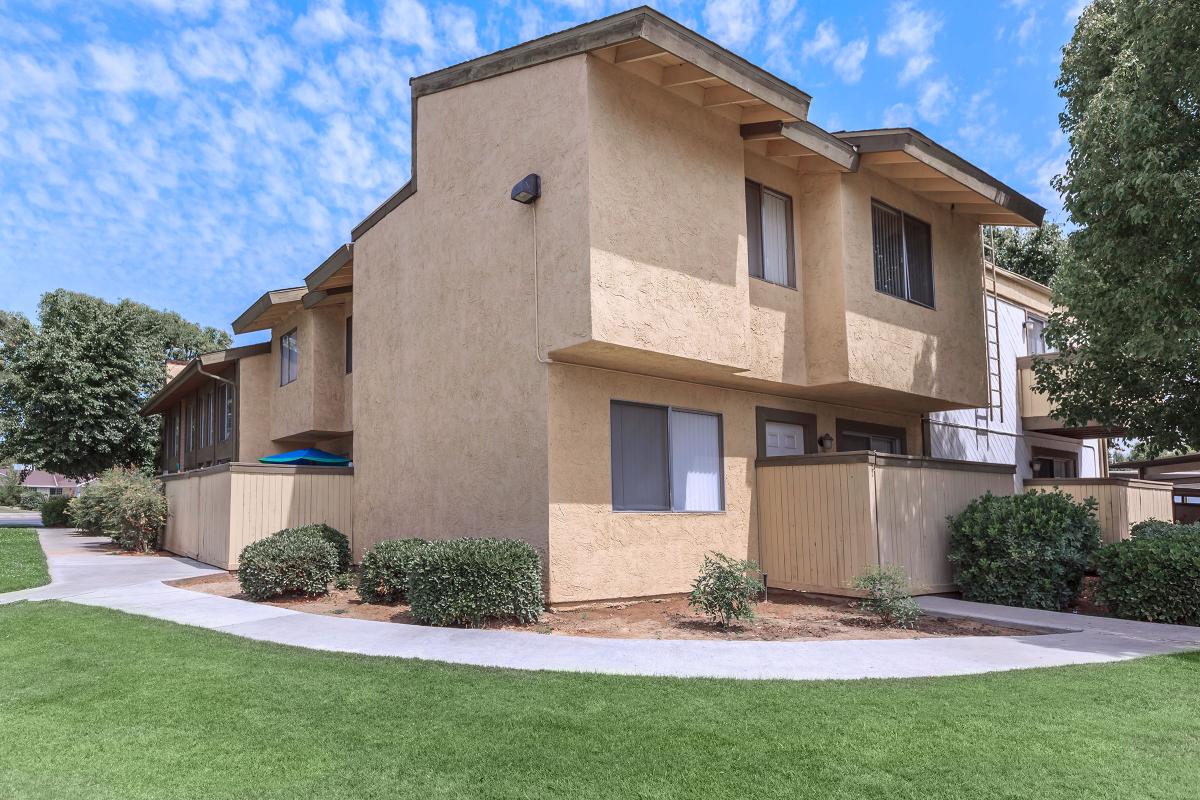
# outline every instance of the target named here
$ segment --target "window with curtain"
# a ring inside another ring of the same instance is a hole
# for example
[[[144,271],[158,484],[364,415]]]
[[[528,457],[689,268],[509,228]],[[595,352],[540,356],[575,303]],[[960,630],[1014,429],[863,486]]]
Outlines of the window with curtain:
[[[1047,350],[1044,337],[1045,320],[1032,315],[1027,315],[1025,326],[1027,349],[1027,355],[1038,355],[1045,354]]]
[[[280,385],[286,385],[296,380],[298,372],[298,345],[296,328],[280,336]]]
[[[872,206],[872,224],[875,283],[877,291],[932,308],[934,304],[934,292],[931,251],[932,247],[931,229],[928,224],[874,200]]]
[[[611,405],[611,434],[613,501],[613,510],[642,511],[720,511],[724,509],[721,431],[721,418],[718,414],[614,401]]]
[[[789,196],[767,188],[756,182],[746,180],[747,231],[750,275],[780,285],[794,288],[796,284],[792,201]]]

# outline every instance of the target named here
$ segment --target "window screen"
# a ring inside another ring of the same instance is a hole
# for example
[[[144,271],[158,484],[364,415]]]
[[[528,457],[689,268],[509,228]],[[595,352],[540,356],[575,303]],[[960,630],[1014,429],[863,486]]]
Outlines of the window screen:
[[[875,284],[878,291],[930,307],[934,306],[934,293],[931,248],[931,230],[929,225],[875,201],[872,205],[872,219]]]
[[[614,402],[611,407],[611,435],[613,494],[614,510],[667,510],[671,509],[668,473],[668,455],[667,436],[668,416],[666,408]]]

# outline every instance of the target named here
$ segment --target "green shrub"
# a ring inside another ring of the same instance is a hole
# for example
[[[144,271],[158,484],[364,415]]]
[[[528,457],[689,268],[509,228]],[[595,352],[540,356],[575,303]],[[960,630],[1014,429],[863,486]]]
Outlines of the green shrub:
[[[345,573],[349,571],[351,563],[351,550],[348,538],[342,533],[333,527],[323,523],[317,523],[300,526],[279,531],[275,535],[287,532],[303,532],[317,535],[334,547],[338,557],[338,573]]]
[[[263,600],[285,594],[318,595],[326,593],[329,585],[338,573],[338,555],[335,546],[311,531],[286,530],[247,545],[239,557],[238,580],[244,594],[254,600]]]
[[[1099,526],[1095,517],[1096,501],[1090,498],[1079,504],[1062,492],[1044,493],[1035,491],[1009,496],[994,496],[989,493],[972,501],[962,512],[949,518],[950,530],[949,560],[955,569],[957,582],[965,600],[1041,609],[1061,610],[1077,595],[1090,558],[1100,545]]]
[[[42,500],[41,495],[35,490],[23,485],[21,471],[17,469],[15,465],[9,465],[6,473],[0,480],[0,506],[16,507],[26,510],[39,510]]]
[[[898,566],[877,567],[871,567],[853,581],[853,587],[865,591],[867,595],[856,603],[860,609],[868,613],[879,617],[885,624],[903,628],[915,628],[917,620],[923,613],[911,594],[908,577],[904,569]]]
[[[99,494],[94,483],[83,488],[68,504],[67,514],[70,524],[74,527],[86,533],[96,536],[103,535],[103,525]]]
[[[44,527],[64,527],[68,524],[67,513],[70,498],[59,495],[46,498],[41,507],[41,519]]]
[[[1179,531],[1147,535],[1102,546],[1094,560],[1098,578],[1096,596],[1114,616],[1154,622],[1191,625],[1200,625],[1200,539],[1193,525],[1178,525]]]
[[[168,518],[168,507],[166,498],[158,481],[146,478],[129,483],[117,499],[115,508],[112,513],[112,526],[109,533],[115,544],[127,551],[148,552],[158,549],[161,534]]]
[[[411,538],[383,540],[363,555],[359,578],[358,593],[363,602],[388,604],[403,601],[406,597],[410,570],[413,562],[426,546],[425,540]]]
[[[342,572],[335,577],[334,584],[335,589],[343,591],[348,590],[353,584],[353,575],[349,572]]]
[[[688,599],[688,604],[712,620],[728,627],[733,619],[754,620],[754,607],[764,590],[763,582],[750,574],[760,572],[758,564],[751,560],[738,561],[719,553],[705,555],[700,573],[693,583]]]
[[[1141,539],[1178,535],[1193,535],[1200,534],[1200,523],[1184,524],[1163,521],[1155,519],[1150,519],[1131,526],[1131,537]]]
[[[460,625],[476,626],[488,619],[510,619],[522,622],[536,621],[542,612],[544,601],[540,555],[532,546],[520,540],[487,538],[460,538],[426,543],[412,561],[409,574],[408,591],[412,614],[418,621],[437,626]]]

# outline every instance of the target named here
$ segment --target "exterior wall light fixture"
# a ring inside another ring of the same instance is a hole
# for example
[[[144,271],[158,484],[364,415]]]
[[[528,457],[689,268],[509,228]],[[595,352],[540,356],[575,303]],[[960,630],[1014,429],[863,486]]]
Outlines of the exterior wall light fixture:
[[[517,183],[512,189],[511,194],[511,199],[520,203],[528,205],[531,204],[540,197],[540,176],[535,173],[528,175]]]
[[[817,443],[822,450],[830,449],[833,445],[833,438],[830,434],[826,433],[818,437]]]

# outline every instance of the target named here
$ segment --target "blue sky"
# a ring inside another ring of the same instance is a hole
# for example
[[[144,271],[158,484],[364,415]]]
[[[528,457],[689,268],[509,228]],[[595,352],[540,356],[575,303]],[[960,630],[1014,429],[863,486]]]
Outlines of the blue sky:
[[[630,7],[630,3],[585,0],[473,2],[426,0],[321,0],[291,3],[244,0],[102,0],[83,2],[0,2],[0,225],[0,308],[32,314],[41,293],[60,287],[177,310],[195,321],[224,327],[266,289],[294,285],[349,236],[350,228],[406,181],[409,173],[409,77]],[[658,9],[812,94],[811,120],[830,130],[912,125],[1048,207],[1053,220],[1063,216],[1049,180],[1062,169],[1067,149],[1056,122],[1060,104],[1054,89],[1061,48],[1069,38],[1084,0],[818,2],[814,0],[712,0],[656,3]]]

